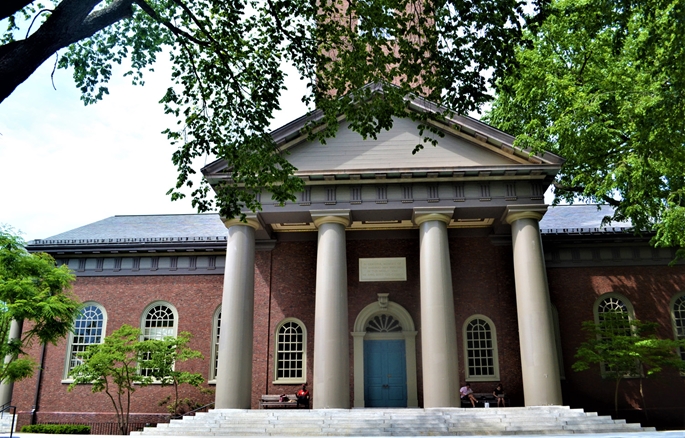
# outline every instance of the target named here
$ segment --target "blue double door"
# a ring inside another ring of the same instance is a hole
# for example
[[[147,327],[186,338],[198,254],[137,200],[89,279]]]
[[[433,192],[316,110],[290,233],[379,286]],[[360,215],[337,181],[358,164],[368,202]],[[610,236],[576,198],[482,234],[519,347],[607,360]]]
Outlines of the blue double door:
[[[407,407],[407,394],[405,348],[405,340],[364,340],[364,347],[365,407]]]

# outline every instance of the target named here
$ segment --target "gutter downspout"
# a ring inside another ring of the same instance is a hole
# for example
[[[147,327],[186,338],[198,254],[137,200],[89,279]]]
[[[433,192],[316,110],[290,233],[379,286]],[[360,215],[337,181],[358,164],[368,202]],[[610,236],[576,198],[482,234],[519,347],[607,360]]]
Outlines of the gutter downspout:
[[[46,344],[42,344],[41,349],[41,354],[40,365],[38,371],[36,387],[34,398],[34,403],[31,412],[31,425],[36,424],[36,413],[39,408],[40,392],[42,380],[42,372],[44,367],[46,351]]]

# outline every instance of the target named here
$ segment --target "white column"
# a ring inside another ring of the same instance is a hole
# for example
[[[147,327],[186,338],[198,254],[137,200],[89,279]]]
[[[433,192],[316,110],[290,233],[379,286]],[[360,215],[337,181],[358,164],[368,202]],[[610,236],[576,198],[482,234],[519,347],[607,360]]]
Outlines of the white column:
[[[547,206],[509,206],[505,215],[506,222],[511,223],[515,280],[524,398],[525,406],[562,405],[562,397],[552,314],[541,238],[539,228],[539,221],[547,210]]]
[[[5,383],[0,383],[0,406],[11,403],[12,399],[13,389],[14,382],[9,382]],[[17,339],[21,338],[22,327],[23,323],[12,319],[10,327],[9,336],[9,340]],[[5,363],[9,363],[11,360],[11,355],[7,355],[5,358]]]
[[[415,208],[413,220],[420,228],[420,246],[421,328],[424,408],[460,406],[455,314],[447,231],[447,225],[452,219],[454,208],[427,208]]]
[[[216,384],[215,407],[219,409],[247,409],[251,408],[252,377],[254,289],[255,230],[260,226],[255,215],[249,215],[246,223],[233,218],[224,222],[228,230],[224,286],[222,302],[221,327]]]
[[[365,392],[364,369],[364,357],[363,353],[364,349],[364,338],[367,332],[352,332],[351,334],[353,338],[354,346],[353,345],[354,353],[353,367],[354,371],[354,399],[353,406],[356,408],[361,408],[365,407]]]
[[[347,285],[347,274],[345,229],[350,223],[349,210],[324,210],[311,212],[312,218],[318,230],[314,346],[313,391],[313,409],[341,408],[348,409],[350,405],[349,369],[349,357]]]

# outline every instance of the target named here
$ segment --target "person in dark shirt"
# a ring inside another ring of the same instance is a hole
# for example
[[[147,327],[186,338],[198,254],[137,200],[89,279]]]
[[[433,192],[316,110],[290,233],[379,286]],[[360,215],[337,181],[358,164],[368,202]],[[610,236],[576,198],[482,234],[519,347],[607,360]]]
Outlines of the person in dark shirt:
[[[493,396],[497,399],[497,406],[500,407],[500,405],[505,408],[505,394],[503,388],[503,384],[499,383],[493,392]]]

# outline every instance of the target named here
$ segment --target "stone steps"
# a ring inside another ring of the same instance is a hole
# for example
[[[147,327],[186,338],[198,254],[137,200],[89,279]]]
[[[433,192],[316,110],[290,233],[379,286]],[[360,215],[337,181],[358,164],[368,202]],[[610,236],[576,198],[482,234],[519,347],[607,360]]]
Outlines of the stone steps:
[[[266,410],[213,410],[180,420],[173,420],[168,424],[160,424],[155,428],[146,427],[142,432],[132,432],[131,435],[164,436],[387,436],[517,435],[599,433],[613,433],[647,431],[654,431],[654,428],[643,428],[638,424],[629,424],[624,421],[565,407],[529,407],[525,408],[498,408],[480,409],[448,408],[420,409],[396,409]]]
[[[4,413],[0,419],[0,433],[9,433],[12,427],[12,420],[13,415],[8,413]]]

